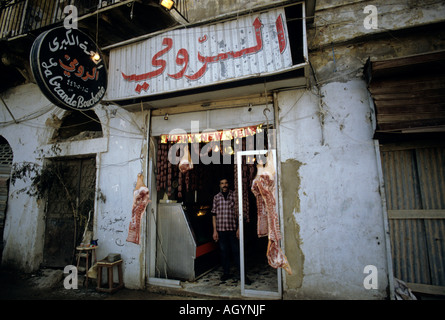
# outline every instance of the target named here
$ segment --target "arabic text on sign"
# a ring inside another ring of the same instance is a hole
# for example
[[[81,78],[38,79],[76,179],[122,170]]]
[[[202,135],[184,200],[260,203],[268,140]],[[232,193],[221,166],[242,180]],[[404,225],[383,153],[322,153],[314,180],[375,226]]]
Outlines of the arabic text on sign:
[[[262,23],[258,16],[253,23],[256,45],[236,51],[230,51],[211,56],[205,56],[198,52],[196,58],[202,65],[196,72],[187,74],[190,61],[190,56],[188,51],[184,48],[179,49],[176,55],[175,64],[181,68],[178,72],[167,74],[169,78],[178,80],[184,77],[191,81],[195,81],[199,79],[205,74],[208,69],[209,64],[230,59],[236,59],[244,56],[258,53],[263,50]],[[162,41],[163,48],[154,55],[151,60],[151,64],[157,69],[145,73],[137,74],[128,74],[121,72],[123,79],[130,82],[137,82],[144,81],[144,84],[136,84],[135,91],[139,94],[142,90],[147,91],[149,87],[147,81],[164,73],[167,66],[167,61],[161,58],[173,48],[173,39],[169,37],[165,37]],[[275,25],[279,46],[280,54],[283,54],[286,47],[286,38],[284,30],[283,21],[281,13],[276,20]],[[197,39],[200,44],[207,40],[207,35],[205,34]]]

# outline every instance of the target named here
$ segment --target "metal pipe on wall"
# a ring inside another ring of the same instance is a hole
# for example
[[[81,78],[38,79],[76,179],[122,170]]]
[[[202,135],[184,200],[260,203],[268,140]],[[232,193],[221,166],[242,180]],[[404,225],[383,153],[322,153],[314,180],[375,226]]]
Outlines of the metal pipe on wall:
[[[280,231],[282,235],[282,239],[284,239],[284,220],[282,208],[282,191],[280,187],[281,183],[280,178],[281,180],[281,158],[280,154],[281,146],[280,141],[279,114],[279,110],[277,93],[275,90],[273,93],[273,106],[275,125],[274,123],[275,131],[274,138],[274,142],[276,150],[276,164],[277,172],[276,170],[277,181],[276,183],[278,195],[277,207],[277,211],[279,215],[280,222]],[[286,273],[281,268],[281,279],[285,281]],[[285,249],[285,244],[283,240],[281,240],[281,247],[284,254],[286,254]],[[282,297],[282,285],[279,285],[279,296]]]

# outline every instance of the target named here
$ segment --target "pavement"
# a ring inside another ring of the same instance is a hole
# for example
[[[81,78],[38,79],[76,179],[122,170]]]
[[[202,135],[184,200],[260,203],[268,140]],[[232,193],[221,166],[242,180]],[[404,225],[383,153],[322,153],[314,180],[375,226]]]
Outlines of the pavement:
[[[136,290],[123,288],[113,293],[96,292],[96,280],[91,278],[88,287],[85,286],[84,275],[79,274],[78,289],[65,289],[64,280],[67,275],[61,269],[40,269],[32,273],[25,273],[1,267],[0,272],[0,300],[6,300],[10,301],[17,300],[75,300],[84,301],[89,300],[93,301],[106,300],[148,300],[206,301],[246,301],[253,300],[240,296],[240,284],[238,279],[230,279],[226,281],[220,281],[221,270],[217,269],[202,277],[199,281],[189,282],[182,282],[179,288],[149,285],[143,290]],[[251,286],[247,286],[248,289],[261,289],[266,282],[261,280],[265,276],[266,280],[272,277],[266,273],[258,272]],[[418,300],[445,300],[445,296],[429,295],[417,295]],[[266,299],[272,301],[276,299]]]
[[[124,319],[130,316],[153,316],[155,312],[168,320],[179,319],[220,317],[230,318],[234,316],[248,315],[257,318],[275,318],[278,312],[284,310],[277,304],[268,304],[264,301],[258,301],[236,296],[212,295],[211,291],[199,293],[202,289],[198,284],[198,289],[192,286],[190,290],[186,288],[172,288],[150,285],[144,290],[133,290],[124,288],[112,293],[97,292],[95,280],[91,280],[87,289],[83,284],[83,275],[79,275],[78,289],[65,289],[64,284],[65,275],[62,270],[42,269],[32,273],[23,273],[8,269],[0,268],[0,304],[4,310],[14,310],[14,317],[29,316],[37,317],[41,315],[47,318],[54,317],[58,319],[70,317],[76,318],[82,317],[113,318]],[[219,283],[221,292],[230,287],[237,287],[236,280],[230,278],[229,282]],[[21,303],[26,300],[26,304]]]
[[[275,319],[287,316],[296,310],[302,314],[307,311],[316,312],[319,317],[331,317],[334,313],[342,314],[346,308],[354,307],[360,310],[377,310],[382,307],[387,315],[393,310],[396,317],[401,317],[411,315],[419,309],[417,302],[406,304],[399,301],[387,301],[359,302],[355,301],[352,306],[344,301],[322,301],[320,306],[320,301],[268,300],[254,300],[232,295],[224,297],[224,292],[231,287],[238,292],[239,286],[233,278],[225,283],[215,281],[213,286],[212,278],[218,279],[217,275],[209,275],[210,279],[204,277],[203,281],[208,281],[205,291],[198,281],[188,288],[184,283],[181,288],[170,288],[149,285],[145,290],[133,290],[124,288],[112,293],[97,292],[95,282],[91,281],[87,289],[83,284],[83,276],[79,276],[79,284],[78,289],[66,289],[63,284],[65,277],[62,270],[42,269],[30,274],[0,268],[0,305],[5,310],[10,310],[14,317],[29,316],[37,318],[41,315],[47,319],[53,317],[59,319],[86,317],[124,319],[133,316],[141,316],[148,317],[160,315],[168,320],[179,319],[206,318],[229,319],[236,318]],[[438,312],[443,308],[443,304],[428,304],[428,311],[433,310],[436,306]],[[215,286],[220,286],[220,296],[210,295]],[[356,319],[356,312],[350,313]]]
[[[63,282],[66,274],[63,274],[63,270],[47,269],[41,269],[32,273],[25,273],[3,268],[0,268],[0,300],[210,300],[214,298],[199,294],[186,292],[176,289],[157,287],[152,286],[145,290],[135,290],[124,288],[113,293],[97,292],[95,279],[89,281],[88,289],[84,285],[84,276],[79,274],[78,289],[66,289]]]
[[[144,290],[134,290],[126,288],[121,289],[112,294],[96,291],[96,279],[90,279],[87,289],[85,285],[85,275],[79,271],[77,289],[65,289],[64,280],[70,274],[64,274],[62,269],[42,268],[32,273],[25,273],[10,269],[0,268],[0,300],[110,300],[250,300],[241,295],[240,279],[236,269],[232,268],[233,277],[224,281],[220,280],[223,273],[221,266],[217,266],[202,275],[196,281],[182,281],[178,286],[168,287],[148,284]],[[277,291],[277,271],[270,267],[259,264],[245,270],[253,283],[246,285],[246,289],[262,291]]]

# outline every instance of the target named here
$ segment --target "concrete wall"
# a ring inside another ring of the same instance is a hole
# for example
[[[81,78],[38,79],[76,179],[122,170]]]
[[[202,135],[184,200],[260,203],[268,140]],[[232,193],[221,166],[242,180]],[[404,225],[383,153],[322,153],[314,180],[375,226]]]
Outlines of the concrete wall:
[[[439,24],[445,22],[445,3],[434,1],[403,1],[393,4],[386,1],[334,1],[322,0],[316,2],[316,9],[314,22],[307,27],[307,38],[310,55],[310,61],[317,76],[318,83],[326,83],[338,81],[345,81],[356,78],[361,78],[363,74],[363,67],[367,59],[380,60],[400,57],[445,49],[445,32]],[[377,10],[377,29],[365,29],[364,22],[369,13],[364,13],[364,8],[368,5],[373,5]]]
[[[226,15],[234,13],[252,9],[263,6],[273,4],[277,4],[282,3],[288,1],[282,0],[250,0],[246,1],[238,0],[188,0],[187,5],[188,21],[191,23],[202,21],[209,20]]]
[[[279,93],[278,104],[280,109],[281,187],[282,194],[286,253],[294,271],[292,276],[285,275],[285,298],[368,299],[385,298],[388,284],[388,273],[385,240],[385,228],[380,195],[376,153],[373,140],[372,110],[365,83],[359,79],[343,83],[330,83],[321,88],[324,103],[320,110],[317,95],[308,90],[296,90]],[[378,289],[366,290],[362,284],[367,274],[363,273],[366,265],[376,265],[378,272]]]
[[[308,26],[309,60],[311,64],[311,87],[307,89],[284,91],[278,94],[280,140],[282,206],[284,221],[286,255],[296,273],[285,277],[285,298],[301,298],[380,299],[388,297],[392,276],[392,271],[386,219],[380,194],[379,164],[380,158],[372,138],[375,126],[373,105],[363,78],[363,68],[367,59],[386,59],[445,49],[444,34],[440,27],[433,26],[444,21],[445,8],[443,3],[432,1],[405,2],[393,4],[382,1],[325,1],[316,1],[314,24]],[[378,273],[378,289],[366,289],[363,284],[365,277],[364,268],[368,265],[376,266]],[[378,16],[377,29],[366,30],[362,22],[369,13],[363,13],[365,6],[371,4],[377,8]]]
[[[4,106],[0,110],[0,122],[10,124],[0,127],[0,135],[7,139],[13,150],[13,164],[20,164],[24,162],[31,162],[43,165],[44,159],[56,157],[96,154],[96,188],[101,196],[95,203],[94,238],[99,239],[98,258],[102,259],[110,253],[120,253],[124,260],[124,277],[125,285],[130,288],[142,288],[144,284],[144,259],[145,237],[143,236],[140,245],[126,242],[131,214],[133,195],[137,174],[141,171],[146,177],[146,161],[140,156],[146,154],[147,148],[145,136],[148,114],[130,113],[113,105],[107,106],[98,105],[94,109],[101,122],[103,130],[103,138],[80,141],[48,144],[54,132],[54,128],[49,125],[54,114],[61,120],[66,111],[51,104],[41,93],[35,84],[27,84],[10,90],[2,95],[3,99],[12,112],[18,123],[14,122]],[[45,231],[44,200],[38,200],[19,190],[29,187],[30,179],[18,179],[15,184],[11,184],[4,233],[5,246],[1,263],[28,272],[38,269],[43,260],[43,247]]]
[[[133,193],[136,183],[138,173],[142,172],[146,178],[146,162],[147,146],[145,138],[145,131],[147,118],[145,114],[137,113],[129,113],[122,109],[108,106],[110,116],[109,121],[110,135],[108,143],[108,151],[100,155],[100,170],[98,178],[101,191],[107,199],[99,203],[97,210],[96,236],[99,240],[98,256],[104,258],[110,253],[120,253],[124,261],[123,273],[125,286],[129,288],[139,289],[144,287],[145,263],[144,255],[145,251],[145,215],[141,220],[142,227],[141,236],[141,243],[137,245],[126,241],[132,211]]]
[[[22,269],[29,272],[37,268],[42,260],[44,227],[42,223],[43,217],[43,204],[20,190],[28,186],[30,180],[18,180],[14,185],[10,184],[8,204],[4,233],[4,240],[3,263]],[[0,122],[10,124],[0,127],[0,133],[9,143],[13,152],[13,164],[25,162],[32,162],[40,165],[44,162],[40,159],[36,159],[35,150],[50,137],[44,125],[45,114],[55,108],[40,93],[37,86],[30,84],[14,88],[5,93],[1,96],[17,121],[21,121],[24,117],[35,113],[36,118],[16,125],[4,106],[0,107]]]
[[[375,36],[380,35],[390,36],[392,32],[409,28],[423,26],[445,21],[445,2],[430,0],[408,1],[392,1],[376,0],[372,1],[354,0],[316,0],[314,25],[318,26],[308,34],[309,47],[322,47],[343,42],[349,42],[354,39],[365,38],[371,35]],[[366,20],[372,12],[369,8],[365,9],[369,5],[374,6],[377,14],[376,19],[376,28],[366,28],[364,23],[372,21]],[[397,37],[392,39],[397,42]]]

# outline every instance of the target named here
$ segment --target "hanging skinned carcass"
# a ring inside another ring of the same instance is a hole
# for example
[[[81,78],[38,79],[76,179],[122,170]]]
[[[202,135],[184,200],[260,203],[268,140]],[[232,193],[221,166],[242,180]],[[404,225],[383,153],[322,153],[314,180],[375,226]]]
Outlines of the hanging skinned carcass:
[[[269,239],[266,256],[267,255],[269,265],[275,268],[284,268],[288,274],[293,274],[287,259],[280,246],[281,234],[279,223],[279,219],[277,210],[276,191],[275,170],[271,151],[269,151],[267,157],[266,165],[260,164],[257,165],[257,174],[252,184],[251,189],[257,200],[258,218],[258,237],[267,235]]]
[[[129,230],[128,235],[126,241],[131,242],[136,244],[140,244],[141,220],[147,206],[150,201],[149,198],[149,190],[143,182],[143,174],[138,174],[136,186],[133,193],[133,200],[131,220],[129,226]]]

